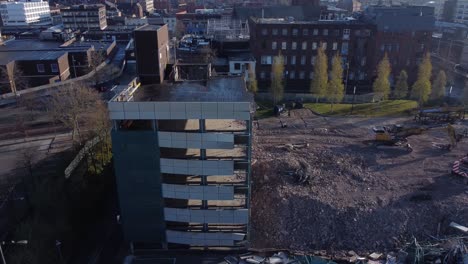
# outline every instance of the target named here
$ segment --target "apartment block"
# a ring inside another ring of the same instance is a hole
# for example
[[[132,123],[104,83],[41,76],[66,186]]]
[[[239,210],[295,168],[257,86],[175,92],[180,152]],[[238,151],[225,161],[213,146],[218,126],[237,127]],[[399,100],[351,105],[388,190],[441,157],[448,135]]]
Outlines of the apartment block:
[[[246,91],[245,82],[239,77],[233,78],[215,78],[202,82],[187,82],[175,84],[159,84],[140,86],[136,79],[111,100],[108,106],[113,124],[112,135],[114,162],[120,204],[121,220],[125,239],[136,248],[143,247],[164,248],[217,247],[243,247],[248,237],[249,215],[251,140],[252,133],[251,108],[252,96]]]
[[[67,8],[61,9],[62,16],[62,20],[65,28],[78,29],[83,30],[98,29],[103,30],[107,27],[106,8],[103,4],[96,4],[94,5],[75,5]]]
[[[0,4],[0,15],[4,26],[17,26],[40,25],[48,25],[52,24],[52,20],[49,6],[48,1],[38,0],[32,0],[28,1],[24,0],[17,1],[2,1]]]

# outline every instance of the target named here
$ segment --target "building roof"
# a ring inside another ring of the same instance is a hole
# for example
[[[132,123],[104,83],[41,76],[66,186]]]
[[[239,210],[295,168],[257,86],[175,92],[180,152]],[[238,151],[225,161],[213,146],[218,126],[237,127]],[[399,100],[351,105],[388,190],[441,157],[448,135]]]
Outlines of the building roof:
[[[433,7],[423,6],[369,6],[364,13],[364,19],[376,25],[379,30],[386,31],[402,31],[425,30],[429,31],[433,30],[435,20]]]
[[[136,90],[134,97],[134,101],[159,101],[192,102],[250,102],[252,99],[252,95],[248,93],[245,87],[245,83],[241,77],[216,77],[207,81],[206,86],[201,82],[186,82],[175,84],[159,84],[143,86]]]
[[[145,24],[147,25],[144,25],[135,29],[135,31],[155,31],[159,30],[162,26],[163,25]]]
[[[308,21],[288,21],[287,19],[279,18],[256,18],[252,20],[255,21],[253,22],[260,24],[279,24],[300,25],[364,25],[368,24],[362,21],[353,19],[347,20],[330,20]]]
[[[260,17],[268,18],[278,18],[293,17],[297,20],[318,20],[322,9],[320,6],[308,5],[301,6],[272,6],[259,8],[245,7],[235,7],[233,12],[233,16],[237,18],[242,20],[246,20],[252,17],[262,18]]]
[[[38,52],[30,51],[28,52],[0,52],[0,65],[4,65],[7,64],[12,61],[44,61],[55,60],[66,54],[66,53],[58,51],[50,51]]]
[[[92,47],[96,49],[107,49],[113,42],[92,41],[86,41],[84,42],[76,41],[66,46],[62,46],[63,44],[62,42],[52,41],[44,41],[37,39],[17,39],[8,42],[3,45],[0,45],[0,52],[25,51],[58,51],[65,52],[63,51],[82,50],[87,50]]]

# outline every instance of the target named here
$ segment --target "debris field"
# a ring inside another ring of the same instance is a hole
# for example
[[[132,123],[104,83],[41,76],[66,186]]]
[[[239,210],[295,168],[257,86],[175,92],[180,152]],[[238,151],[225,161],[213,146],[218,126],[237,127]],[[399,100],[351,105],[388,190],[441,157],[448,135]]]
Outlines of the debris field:
[[[306,109],[293,110],[290,117],[273,117],[259,120],[254,124],[253,161],[251,215],[251,249],[286,249],[303,252],[322,250],[330,252],[345,252],[352,250],[357,252],[388,251],[398,248],[415,238],[419,240],[458,234],[449,224],[453,222],[468,225],[468,186],[465,179],[451,174],[452,163],[466,155],[468,151],[468,138],[464,138],[451,152],[438,146],[449,143],[448,131],[442,126],[429,129],[418,135],[408,136],[407,141],[413,148],[412,153],[400,146],[380,146],[365,144],[366,140],[372,139],[371,128],[377,126],[415,122],[410,118],[318,117]],[[461,129],[468,127],[468,121],[463,121],[455,126]]]

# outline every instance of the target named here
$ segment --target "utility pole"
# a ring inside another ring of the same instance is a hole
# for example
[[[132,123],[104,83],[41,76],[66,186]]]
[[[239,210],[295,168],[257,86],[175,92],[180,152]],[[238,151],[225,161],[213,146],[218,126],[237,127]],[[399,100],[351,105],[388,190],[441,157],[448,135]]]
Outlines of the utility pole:
[[[351,113],[352,115],[354,108],[355,101],[356,91],[356,86],[355,85],[353,91],[353,95],[352,106],[350,115]]]

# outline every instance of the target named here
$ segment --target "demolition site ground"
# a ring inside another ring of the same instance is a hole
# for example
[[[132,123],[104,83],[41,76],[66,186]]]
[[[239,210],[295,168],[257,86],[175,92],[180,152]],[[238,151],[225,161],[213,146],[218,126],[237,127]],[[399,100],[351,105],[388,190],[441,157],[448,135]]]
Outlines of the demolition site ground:
[[[412,153],[403,146],[379,146],[363,143],[372,139],[371,127],[394,124],[414,124],[412,117],[378,118],[344,117],[324,117],[315,115],[306,109],[292,110],[290,117],[271,117],[255,121],[254,126],[252,192],[251,212],[252,216],[251,237],[251,247],[258,249],[288,249],[301,252],[324,250],[331,252],[345,252],[350,249],[357,252],[386,251],[398,248],[414,237],[421,240],[458,234],[448,226],[452,221],[466,225],[468,217],[468,186],[465,179],[451,174],[452,163],[468,153],[468,139],[464,138],[451,152],[440,147],[450,142],[445,126],[431,128],[418,135],[408,136],[407,141],[413,148]],[[468,128],[468,121],[461,121],[455,125],[456,130]]]

